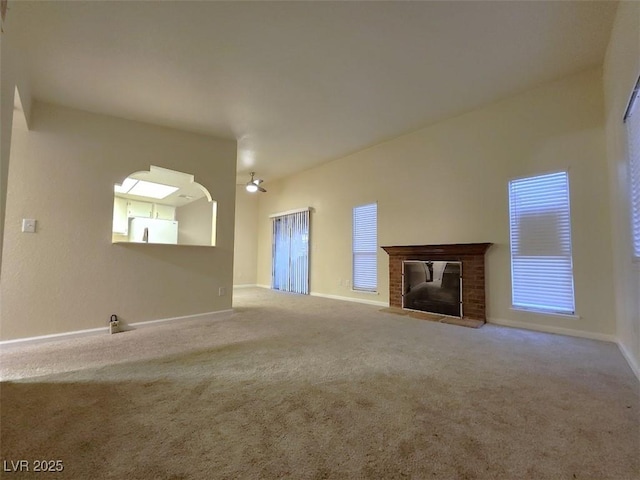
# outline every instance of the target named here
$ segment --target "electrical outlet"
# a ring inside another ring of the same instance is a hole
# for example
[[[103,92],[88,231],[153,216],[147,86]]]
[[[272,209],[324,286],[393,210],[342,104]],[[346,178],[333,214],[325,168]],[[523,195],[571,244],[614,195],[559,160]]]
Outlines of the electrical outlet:
[[[225,287],[221,287],[220,286],[218,295],[221,296],[225,296],[226,294],[226,289]]]

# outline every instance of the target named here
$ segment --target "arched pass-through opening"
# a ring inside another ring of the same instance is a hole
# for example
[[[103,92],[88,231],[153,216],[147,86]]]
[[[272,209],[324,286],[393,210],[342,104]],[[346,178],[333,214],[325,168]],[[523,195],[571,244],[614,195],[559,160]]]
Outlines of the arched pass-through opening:
[[[114,197],[112,243],[134,243],[215,246],[216,238],[217,203],[205,187],[195,182],[193,175],[150,165],[149,171],[141,171],[132,173],[119,184],[114,184]]]

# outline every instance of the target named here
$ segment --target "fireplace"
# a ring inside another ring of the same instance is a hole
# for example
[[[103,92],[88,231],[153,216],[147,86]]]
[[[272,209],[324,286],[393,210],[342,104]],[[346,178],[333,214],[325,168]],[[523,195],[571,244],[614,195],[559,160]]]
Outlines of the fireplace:
[[[386,246],[382,247],[389,255],[389,299],[390,307],[404,310],[417,311],[486,322],[485,283],[485,253],[492,243],[475,243],[470,244],[419,245],[405,246]]]

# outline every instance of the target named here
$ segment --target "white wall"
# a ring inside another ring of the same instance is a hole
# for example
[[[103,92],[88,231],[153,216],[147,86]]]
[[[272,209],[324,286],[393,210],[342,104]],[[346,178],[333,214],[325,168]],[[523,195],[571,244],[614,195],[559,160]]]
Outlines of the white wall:
[[[603,181],[606,171],[601,70],[596,69],[556,81],[505,100],[375,146],[269,185],[269,193],[260,198],[259,219],[258,284],[269,284],[271,265],[271,246],[269,214],[307,206],[313,207],[311,218],[311,292],[388,302],[388,257],[380,249],[378,273],[379,296],[354,293],[345,283],[351,279],[351,219],[353,206],[378,201],[379,245],[396,245],[486,242],[494,243],[487,255],[487,315],[493,321],[518,322],[531,328],[564,329],[604,338],[614,333],[611,247],[607,184]],[[576,302],[580,319],[517,312],[510,309],[510,269],[507,183],[508,179],[568,168],[570,175]]]
[[[110,314],[115,313],[129,323],[229,309],[232,296],[217,297],[218,287],[232,288],[232,278],[235,189],[236,142],[225,140],[35,102],[30,131],[15,132],[12,146],[5,230],[5,252],[1,290],[2,322],[0,336],[3,340],[72,331],[106,326]],[[148,169],[150,164],[195,174],[195,181],[205,186],[218,202],[218,242],[215,248],[182,247],[173,245],[111,244],[113,187],[131,173]],[[34,218],[38,220],[37,234],[20,233],[21,218]]]
[[[4,221],[6,208],[6,195],[10,154],[10,140],[11,136],[13,111],[12,107],[13,97],[11,86],[11,82],[7,79],[9,68],[7,60],[6,62],[7,54],[2,53],[7,47],[4,32],[0,36],[0,274],[1,272],[3,243],[4,233]]]
[[[621,347],[640,379],[640,263],[633,263],[630,218],[630,205],[627,136],[623,118],[631,93],[640,73],[640,2],[620,2],[605,60],[604,75],[607,151],[611,197],[611,212],[614,252],[615,315],[617,322],[617,334]]]
[[[210,246],[215,243],[215,214],[216,208],[215,203],[210,202],[204,197],[176,209],[175,218],[178,222],[178,243],[184,245]],[[215,202],[215,198],[211,199]]]
[[[247,192],[244,185],[238,185],[236,188],[236,206],[234,262],[234,285],[256,285],[257,261],[258,229],[258,204],[261,194]]]
[[[4,229],[8,175],[10,160],[11,141],[14,116],[14,99],[16,88],[18,89],[23,109],[21,113],[25,118],[21,120],[28,122],[30,118],[31,104],[30,86],[24,73],[24,69],[20,60],[20,55],[14,47],[10,10],[2,26],[4,31],[0,34],[0,268],[2,264],[2,253],[3,249]]]

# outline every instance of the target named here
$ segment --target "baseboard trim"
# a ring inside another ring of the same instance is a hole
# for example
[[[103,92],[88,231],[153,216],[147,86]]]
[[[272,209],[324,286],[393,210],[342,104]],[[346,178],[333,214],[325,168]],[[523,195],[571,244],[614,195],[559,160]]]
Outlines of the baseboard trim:
[[[317,292],[310,292],[309,296],[313,296],[331,299],[365,304],[383,307],[389,307],[388,303],[384,302],[364,299],[334,295],[321,293]],[[272,288],[269,285],[257,284],[256,287],[270,289]]]
[[[313,296],[332,299],[336,300],[353,302],[377,306],[382,307],[388,307],[388,303],[379,301],[363,299],[358,298],[341,296],[321,293],[317,292],[311,292],[310,295]]]
[[[496,318],[488,318],[487,322],[491,324],[536,331],[547,333],[558,334],[570,336],[617,343],[617,338],[613,335],[564,328],[530,323]]]
[[[9,340],[0,341],[0,348],[15,346],[24,346],[26,345],[42,343],[54,340],[59,340],[71,338],[75,338],[94,335],[100,333],[106,333],[109,331],[109,327],[98,327],[98,328],[79,330],[54,334],[43,335],[41,336],[27,337]]]
[[[620,342],[618,339],[616,342],[620,351],[640,383],[640,366],[636,360],[626,347],[625,345]]]
[[[270,285],[260,284],[256,284],[256,286],[260,288],[271,289],[271,286]]]
[[[90,329],[80,330],[53,334],[0,341],[0,348],[31,345],[46,342],[101,334],[109,332],[109,326]],[[124,324],[124,329],[133,327],[133,329],[153,327],[156,324],[176,321],[180,321],[202,319],[213,316],[229,315],[234,312],[231,308],[226,310],[218,311],[175,317],[171,317],[154,320]]]
[[[255,284],[240,284],[236,285],[233,285],[234,290],[235,289],[250,288],[256,287],[259,285]]]
[[[205,319],[208,317],[214,316],[215,317],[223,315],[229,315],[233,313],[233,309],[228,309],[219,311],[209,312],[176,317],[170,317],[162,319],[153,320],[133,323],[126,325],[130,327],[141,328],[146,328],[154,325],[160,323],[179,321]]]

